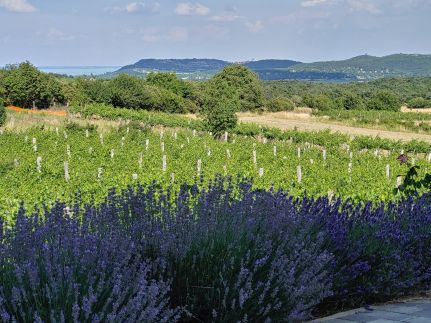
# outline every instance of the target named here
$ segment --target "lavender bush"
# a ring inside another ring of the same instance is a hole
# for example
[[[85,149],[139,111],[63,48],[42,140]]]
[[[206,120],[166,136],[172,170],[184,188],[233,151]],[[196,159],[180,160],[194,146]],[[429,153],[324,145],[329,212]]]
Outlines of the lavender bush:
[[[88,208],[83,216],[71,215],[62,203],[58,203],[52,210],[27,216],[23,210],[18,214],[16,224],[13,229],[6,229],[4,235],[0,235],[0,317],[2,322],[135,322],[171,322],[177,320],[180,313],[178,309],[170,309],[168,295],[170,284],[154,277],[153,265],[140,258],[139,253],[116,216],[109,212],[102,214]],[[0,234],[4,231],[0,222]]]
[[[3,321],[32,321],[55,322],[59,321],[168,322],[251,322],[300,321],[312,317],[313,311],[333,310],[340,306],[354,306],[402,295],[429,286],[431,279],[431,194],[386,205],[356,204],[339,200],[331,202],[327,198],[313,199],[309,198],[293,199],[284,192],[253,190],[250,182],[218,178],[205,188],[200,185],[183,185],[177,193],[162,189],[155,183],[146,187],[130,188],[119,193],[112,191],[101,205],[72,206],[69,210],[61,203],[30,215],[21,209],[12,228],[2,227],[0,231],[0,316]]]

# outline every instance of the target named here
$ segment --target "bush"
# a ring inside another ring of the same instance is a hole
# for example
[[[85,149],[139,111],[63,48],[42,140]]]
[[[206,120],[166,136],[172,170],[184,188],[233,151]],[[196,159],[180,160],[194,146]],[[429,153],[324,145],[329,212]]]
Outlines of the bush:
[[[421,97],[417,97],[408,101],[407,106],[412,109],[416,109],[431,108],[431,101]]]
[[[399,111],[400,109],[400,103],[397,97],[393,92],[387,91],[380,91],[370,97],[366,105],[367,105],[367,109],[372,110],[378,110]]]
[[[269,101],[267,105],[269,111],[275,112],[282,111],[290,111],[294,110],[295,105],[294,104],[291,100],[285,97],[278,97],[274,99]]]
[[[171,113],[183,113],[185,110],[185,104],[183,99],[174,93],[164,88],[146,84],[143,80],[124,74],[122,74],[110,81],[109,85],[110,99],[110,103],[116,107],[124,108],[153,110]]]
[[[81,217],[76,210],[67,208],[58,202],[51,211],[45,213],[42,220],[36,215],[27,215],[22,209],[18,214],[16,223],[13,229],[7,229],[0,242],[0,317],[2,322],[51,322],[58,321],[81,322],[85,321],[134,322],[170,322],[178,319],[179,313],[178,309],[169,310],[169,283],[154,276],[156,262],[149,263],[139,257],[139,250],[130,237],[130,232],[120,223],[121,219],[112,212],[101,212],[96,217],[90,207]],[[0,217],[0,233],[4,230]]]
[[[304,98],[304,102],[309,108],[316,109],[320,111],[327,111],[335,108],[336,107],[334,101],[329,97],[323,94],[322,94],[315,96],[311,96],[309,95]]]
[[[326,198],[313,199],[306,197],[294,199],[282,191],[253,190],[251,182],[218,178],[206,187],[184,184],[177,193],[160,190],[157,183],[144,187],[125,189],[120,195],[112,191],[101,205],[87,205],[81,209],[78,203],[70,208],[59,202],[50,210],[31,215],[22,210],[18,213],[14,227],[4,226],[0,217],[0,317],[4,322],[19,321],[95,321],[196,322],[208,321],[229,322],[302,321],[310,318],[313,310],[323,311],[387,300],[430,287],[431,281],[431,194],[405,199],[396,203],[373,205],[368,203],[358,205],[338,199],[331,202]]]
[[[4,102],[0,97],[0,126],[3,126],[5,124],[6,120],[6,111]]]
[[[357,110],[364,109],[365,105],[361,97],[355,93],[349,92],[343,95],[341,99],[342,108],[346,109],[347,110]]]

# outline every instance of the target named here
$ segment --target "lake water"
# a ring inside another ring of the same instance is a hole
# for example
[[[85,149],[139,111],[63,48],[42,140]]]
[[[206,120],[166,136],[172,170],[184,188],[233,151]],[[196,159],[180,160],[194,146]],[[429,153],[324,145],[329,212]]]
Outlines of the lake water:
[[[37,67],[42,71],[48,73],[64,74],[71,76],[92,75],[100,75],[118,70],[121,67],[117,66],[51,66],[45,66],[43,67]]]

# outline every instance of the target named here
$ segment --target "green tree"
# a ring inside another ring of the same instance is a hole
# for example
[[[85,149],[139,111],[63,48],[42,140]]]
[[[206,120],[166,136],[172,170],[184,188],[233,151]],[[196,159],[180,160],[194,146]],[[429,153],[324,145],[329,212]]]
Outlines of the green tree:
[[[393,92],[389,91],[379,91],[371,96],[367,103],[367,109],[372,110],[380,110],[399,111],[400,109],[400,103],[397,97]]]
[[[358,95],[352,92],[347,92],[342,95],[342,99],[341,100],[343,108],[347,110],[355,110],[364,109],[365,105],[361,97]]]
[[[110,99],[110,103],[117,107],[122,107],[126,108],[139,109],[144,107],[146,103],[150,100],[150,94],[144,90],[144,81],[135,77],[124,74],[121,74],[110,81],[109,86]]]
[[[330,110],[335,108],[336,106],[334,102],[331,98],[324,94],[321,94],[317,95],[306,95],[304,99],[304,103],[310,108],[319,110],[320,111],[325,111]]]
[[[220,136],[223,132],[233,130],[236,126],[238,120],[236,114],[240,105],[240,100],[238,94],[228,82],[213,79],[208,82],[206,86],[202,111],[207,130],[212,132],[216,136]]]
[[[6,111],[4,102],[0,97],[0,126],[3,126],[5,124],[6,120]]]
[[[6,75],[2,80],[3,85],[7,102],[24,108],[33,108],[31,107],[47,108],[54,102],[64,102],[64,97],[61,85],[55,77],[41,72],[29,62],[25,62],[18,65],[9,66],[6,71]]]
[[[238,93],[240,102],[239,109],[242,111],[251,111],[262,107],[264,104],[263,87],[256,73],[241,65],[234,64],[226,67],[212,78],[216,82],[226,82],[232,89],[234,91]]]
[[[427,108],[431,108],[431,100],[428,100],[422,97],[416,97],[409,100],[407,104],[409,108],[414,109],[414,108],[418,109]]]
[[[197,112],[202,105],[202,95],[200,90],[196,83],[189,81],[185,81],[178,78],[175,73],[160,73],[152,72],[147,75],[146,82],[150,85],[165,89],[171,92],[184,99],[184,103],[186,107],[189,112]]]
[[[267,105],[268,110],[273,112],[284,111],[290,111],[294,110],[295,105],[294,104],[289,98],[283,97],[277,97],[277,98],[270,100]]]

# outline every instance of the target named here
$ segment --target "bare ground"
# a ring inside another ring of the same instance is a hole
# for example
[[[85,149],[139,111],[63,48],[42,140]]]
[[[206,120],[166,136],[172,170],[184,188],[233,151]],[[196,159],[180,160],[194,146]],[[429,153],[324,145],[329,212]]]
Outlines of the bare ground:
[[[320,121],[306,113],[283,112],[279,113],[271,113],[259,115],[260,114],[243,113],[239,114],[239,118],[240,122],[249,123],[254,123],[266,126],[278,128],[284,130],[298,129],[304,131],[320,131],[329,129],[332,132],[338,132],[348,134],[353,136],[358,135],[365,135],[374,137],[378,136],[382,138],[405,141],[416,140],[421,140],[431,143],[431,135],[413,133],[411,132],[406,132],[382,130],[347,126],[337,124],[327,123]]]

